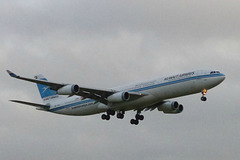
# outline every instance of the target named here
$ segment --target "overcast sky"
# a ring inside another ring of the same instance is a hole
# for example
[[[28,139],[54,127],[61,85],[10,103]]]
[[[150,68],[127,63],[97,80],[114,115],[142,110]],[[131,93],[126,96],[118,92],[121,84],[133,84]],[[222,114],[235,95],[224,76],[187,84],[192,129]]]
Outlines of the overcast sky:
[[[227,159],[236,160],[240,158],[240,111],[238,106],[240,89],[239,81],[240,45],[240,0],[203,0],[199,1],[181,0],[176,1],[170,0],[123,0],[119,1],[107,0],[50,0],[9,0],[0,0],[0,134],[0,158],[9,160],[22,159],[28,160],[35,159],[55,160],[76,159],[101,160],[110,159],[123,160],[121,159],[182,160],[190,159],[199,160]],[[76,83],[83,86],[106,88],[148,79],[199,69],[217,69],[226,75],[226,80],[214,89],[207,91],[208,102],[200,102],[200,94],[173,99],[184,105],[184,111],[177,115],[168,115],[156,110],[144,113],[146,119],[137,126],[132,126],[129,122],[135,115],[133,111],[126,113],[125,119],[119,120],[115,117],[108,121],[101,121],[101,114],[85,117],[75,117],[59,115],[37,111],[32,107],[11,103],[8,99],[18,99],[41,103],[40,97],[36,85],[10,78],[4,70],[9,69],[24,76],[32,77],[40,73],[45,75],[51,81],[70,83]]]

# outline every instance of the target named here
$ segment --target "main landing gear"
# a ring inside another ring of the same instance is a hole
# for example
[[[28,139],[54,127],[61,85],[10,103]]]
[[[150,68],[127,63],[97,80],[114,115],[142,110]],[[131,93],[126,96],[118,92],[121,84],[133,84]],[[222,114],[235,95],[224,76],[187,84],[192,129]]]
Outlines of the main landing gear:
[[[201,99],[202,101],[206,101],[207,99],[205,96],[207,92],[207,90],[205,89],[203,90],[202,91],[202,95]]]
[[[141,116],[141,111],[138,111],[136,115],[135,114],[135,119],[131,119],[130,122],[130,123],[134,125],[138,125],[140,123],[138,122],[144,120],[144,116],[142,114]],[[104,114],[102,114],[101,118],[104,120],[110,120],[110,117],[115,115],[115,111],[113,110],[106,110],[108,111]],[[125,111],[118,111],[116,117],[119,119],[123,119],[124,117]]]
[[[107,110],[106,114],[102,114],[101,118],[104,120],[110,120],[110,116],[114,116],[115,115],[115,111],[113,110]]]
[[[123,119],[124,117],[125,111],[120,111],[118,112],[116,117],[119,119]]]
[[[102,114],[101,118],[104,120],[110,120],[110,116],[114,116],[115,115],[115,111],[113,110],[107,110],[106,114]],[[124,117],[125,111],[118,111],[117,115],[115,116],[119,119],[123,119]]]
[[[144,116],[142,114],[141,116],[141,111],[138,111],[136,115],[135,114],[135,119],[131,119],[130,122],[130,123],[134,125],[138,125],[139,124],[139,120],[142,120],[140,121],[144,120]]]

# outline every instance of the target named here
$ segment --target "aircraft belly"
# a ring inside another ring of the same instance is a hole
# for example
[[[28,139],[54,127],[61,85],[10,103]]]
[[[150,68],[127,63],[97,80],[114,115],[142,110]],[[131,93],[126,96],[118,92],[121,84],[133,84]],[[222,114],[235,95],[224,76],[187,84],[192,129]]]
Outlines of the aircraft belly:
[[[59,110],[55,112],[55,113],[67,115],[79,116],[90,115],[99,113],[103,112],[97,107],[99,105],[97,104],[90,104],[92,105],[84,106],[80,106],[82,105],[70,107]]]
[[[155,104],[155,103],[160,101],[159,98],[156,97],[150,94],[148,95],[135,100],[127,102],[119,103],[112,104],[112,108],[116,110],[126,110],[124,111],[130,110],[142,108],[149,106],[153,104]]]

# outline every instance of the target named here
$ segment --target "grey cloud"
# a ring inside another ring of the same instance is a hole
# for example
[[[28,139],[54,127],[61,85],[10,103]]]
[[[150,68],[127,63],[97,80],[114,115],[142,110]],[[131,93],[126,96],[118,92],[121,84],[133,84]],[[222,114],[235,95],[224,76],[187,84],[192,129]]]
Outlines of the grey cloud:
[[[192,2],[184,0],[177,1],[83,1],[44,1],[8,1],[2,0],[0,7],[0,82],[0,99],[1,103],[0,122],[0,159],[83,159],[190,159],[237,159],[239,155],[239,131],[238,98],[240,86],[239,81],[239,31],[239,1],[205,1]],[[134,112],[127,113],[126,118],[121,121],[114,118],[108,122],[101,121],[100,114],[87,117],[73,117],[50,114],[38,111],[30,107],[11,103],[8,99],[20,99],[42,103],[35,85],[12,79],[7,74],[4,70],[9,69],[25,76],[32,77],[40,72],[53,81],[71,83],[77,83],[85,86],[106,88],[141,80],[197,69],[218,69],[227,75],[226,80],[219,86],[208,92],[208,101],[204,103],[200,102],[200,94],[175,99],[184,105],[184,112],[178,115],[165,115],[158,111],[144,112],[145,120],[137,127],[129,124],[129,120],[134,116]]]
[[[28,5],[24,2],[11,3],[7,2],[2,7],[2,19],[4,19],[7,25],[7,27],[18,32],[40,34],[48,34],[57,30],[67,30],[68,32],[92,34],[90,33],[102,32],[105,34],[116,32],[120,29],[136,32],[148,31],[153,32],[166,39],[169,38],[173,39],[192,38],[203,38],[203,36],[230,37],[228,36],[234,37],[239,25],[236,15],[240,14],[238,8],[239,4],[236,0],[229,3],[225,3],[226,1],[217,2],[213,1],[190,2],[183,0],[178,2],[166,1],[149,1],[151,2],[139,1],[136,3],[129,1],[118,2],[114,1],[73,1],[69,2],[61,1],[43,1],[36,4]]]

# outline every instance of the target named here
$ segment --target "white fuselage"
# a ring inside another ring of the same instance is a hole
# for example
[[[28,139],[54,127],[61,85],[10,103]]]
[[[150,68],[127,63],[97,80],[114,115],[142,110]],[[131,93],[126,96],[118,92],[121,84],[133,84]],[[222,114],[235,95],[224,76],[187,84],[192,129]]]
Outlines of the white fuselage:
[[[126,102],[113,103],[106,105],[91,99],[86,99],[82,100],[80,96],[74,96],[52,103],[49,111],[60,114],[80,116],[85,115],[97,114],[98,113],[105,112],[109,109],[112,109],[116,111],[123,110],[121,111],[134,110],[140,110],[163,101],[167,99],[198,93],[205,89],[211,89],[219,84],[225,79],[225,75],[221,73],[212,73],[208,70],[199,70],[197,71],[189,72],[161,78],[131,85],[121,87],[111,88],[114,90],[119,91],[123,91],[139,93],[147,95],[134,100],[130,100]]]

